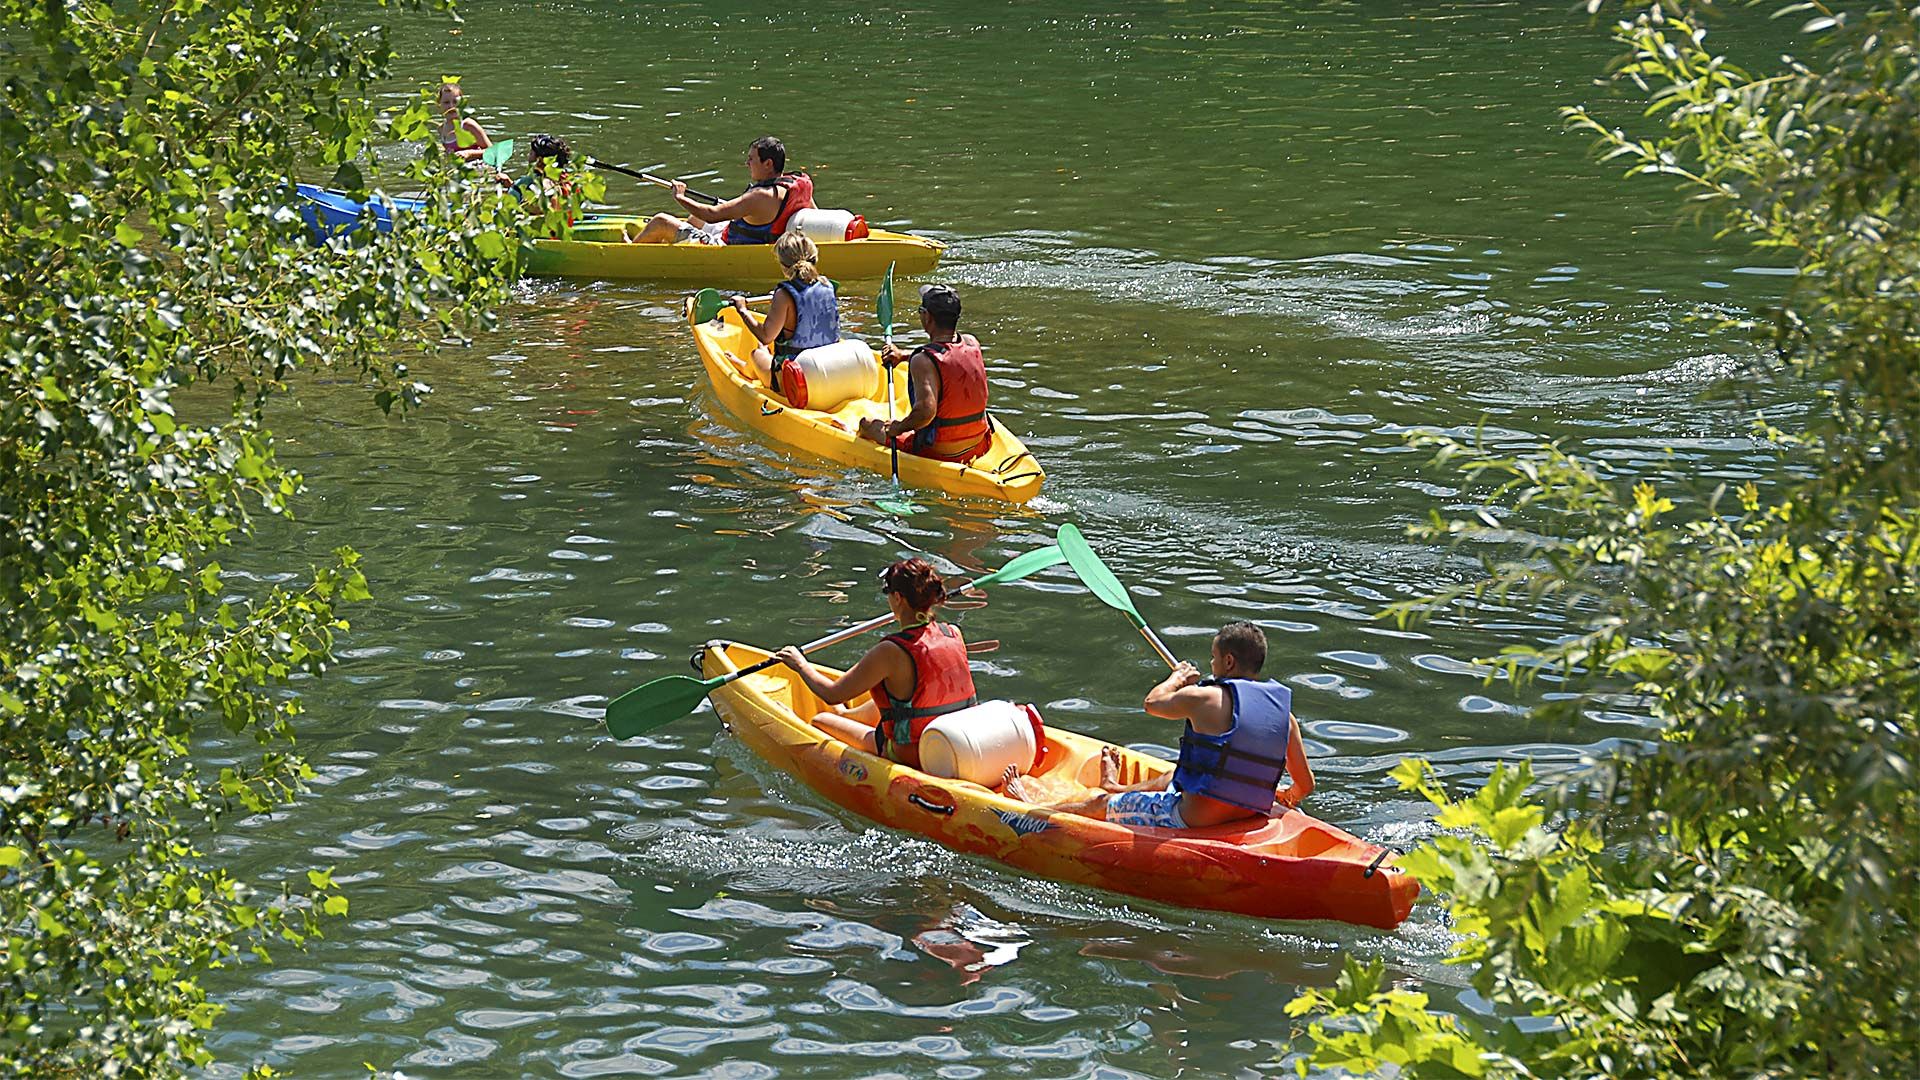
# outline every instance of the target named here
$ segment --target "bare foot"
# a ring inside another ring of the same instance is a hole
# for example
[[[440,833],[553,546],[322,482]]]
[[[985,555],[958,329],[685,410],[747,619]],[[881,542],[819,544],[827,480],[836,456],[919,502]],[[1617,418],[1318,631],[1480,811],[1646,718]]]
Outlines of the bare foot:
[[[1041,793],[1027,777],[1013,776],[1005,781],[1004,790],[1009,797],[1025,802],[1036,802]]]
[[[1119,774],[1121,759],[1117,749],[1111,746],[1101,749],[1101,777],[1100,782],[1103,789],[1113,791],[1122,786]]]
[[[1018,768],[1013,765],[1008,765],[1003,772],[997,787],[1006,788],[1019,774]]]

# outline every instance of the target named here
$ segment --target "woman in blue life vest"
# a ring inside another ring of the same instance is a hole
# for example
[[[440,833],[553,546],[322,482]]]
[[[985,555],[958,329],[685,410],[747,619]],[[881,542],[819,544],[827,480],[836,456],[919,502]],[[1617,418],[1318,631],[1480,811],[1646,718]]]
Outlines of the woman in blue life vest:
[[[939,574],[925,560],[914,558],[891,563],[881,574],[881,586],[893,614],[903,629],[883,639],[839,679],[828,679],[811,665],[796,645],[780,649],[774,656],[795,671],[808,688],[828,706],[839,706],[871,693],[871,700],[852,710],[835,709],[814,715],[813,724],[850,746],[918,768],[918,741],[926,726],[939,716],[975,705],[976,697],[964,640],[956,626],[933,619],[933,609],[947,597]]]
[[[1176,768],[1169,774],[1127,788],[1111,783],[1113,760],[1103,759],[1103,781],[1107,791],[1086,799],[1048,804],[1049,808],[1104,819],[1112,823],[1144,828],[1197,829],[1268,816],[1276,805],[1291,810],[1312,792],[1314,783],[1297,724],[1290,711],[1290,689],[1275,681],[1257,678],[1266,658],[1265,632],[1251,623],[1234,621],[1215,634],[1211,649],[1212,678],[1203,679],[1195,667],[1184,662],[1147,694],[1144,708],[1151,716],[1186,721]],[[1005,788],[1008,795],[1031,802],[1041,793],[1025,778],[1014,778]],[[1286,790],[1275,792],[1283,773],[1290,782]]]
[[[806,350],[840,341],[837,293],[832,283],[818,273],[816,265],[819,254],[813,241],[801,233],[788,233],[774,245],[775,254],[789,277],[774,288],[767,316],[763,321],[752,314],[744,298],[734,295],[732,302],[744,325],[760,342],[752,355],[753,370],[769,387],[779,388],[779,365]]]

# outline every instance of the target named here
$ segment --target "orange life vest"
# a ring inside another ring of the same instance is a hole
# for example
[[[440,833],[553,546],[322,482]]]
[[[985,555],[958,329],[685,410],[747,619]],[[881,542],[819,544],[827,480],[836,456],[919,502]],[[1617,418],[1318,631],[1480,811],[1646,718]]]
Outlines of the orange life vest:
[[[906,701],[896,701],[883,683],[877,689],[883,719],[876,733],[886,754],[885,742],[904,748],[914,747],[927,725],[940,716],[976,705],[977,701],[964,640],[957,628],[948,623],[930,622],[888,636],[885,640],[894,642],[907,653],[915,673],[913,697]]]
[[[929,344],[920,348],[934,360],[941,388],[935,418],[920,430],[901,437],[900,450],[922,456],[964,463],[985,452],[991,444],[991,424],[987,412],[988,382],[981,345],[970,335],[960,333],[954,341]],[[910,403],[913,390],[909,381]]]

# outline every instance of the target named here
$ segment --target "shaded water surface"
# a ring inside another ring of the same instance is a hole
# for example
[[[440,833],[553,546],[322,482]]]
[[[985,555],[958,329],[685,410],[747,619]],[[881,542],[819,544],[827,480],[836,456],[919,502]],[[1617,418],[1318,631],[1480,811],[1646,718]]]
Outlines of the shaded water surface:
[[[1301,986],[1329,983],[1346,952],[1383,956],[1406,978],[1464,1009],[1440,919],[1424,904],[1397,933],[1188,913],[1023,878],[840,814],[743,751],[704,710],[647,738],[614,744],[598,723],[608,696],[683,667],[696,643],[716,636],[776,645],[881,609],[873,573],[908,551],[938,556],[953,571],[995,565],[1078,521],[1176,650],[1202,660],[1212,627],[1250,617],[1270,633],[1269,672],[1292,685],[1320,783],[1309,809],[1372,840],[1403,846],[1424,834],[1426,815],[1385,776],[1405,754],[1427,755],[1462,783],[1515,756],[1560,763],[1645,732],[1628,706],[1548,730],[1468,661],[1563,632],[1558,610],[1461,611],[1416,629],[1373,618],[1383,605],[1471,577],[1472,560],[1408,541],[1408,524],[1472,504],[1405,436],[1428,426],[1519,450],[1546,440],[1656,479],[1771,479],[1737,409],[1699,396],[1746,357],[1697,319],[1763,304],[1780,279],[1743,252],[1674,226],[1659,186],[1623,184],[1560,127],[1555,108],[1589,98],[1613,46],[1553,4],[1126,5],[1097,13],[1051,5],[874,7],[827,0],[791,10],[725,4],[467,3],[465,25],[401,23],[402,64],[422,80],[457,71],[495,136],[560,132],[582,151],[732,187],[744,143],[772,130],[819,180],[822,200],[951,244],[938,276],[963,292],[967,328],[987,343],[997,412],[1046,462],[1047,490],[1023,509],[919,495],[926,512],[901,520],[874,508],[887,480],[797,460],[728,423],[704,388],[673,290],[642,283],[526,283],[493,333],[430,362],[431,407],[407,420],[381,418],[359,386],[311,380],[281,420],[281,445],[310,483],[299,522],[265,531],[242,560],[259,577],[294,571],[340,542],[365,553],[378,599],[355,610],[338,669],[310,685],[302,744],[321,774],[311,798],[231,830],[223,856],[261,882],[331,863],[354,905],[326,942],[228,978],[219,1052],[313,1075],[364,1076],[363,1062],[417,1076],[1212,1076],[1276,1072],[1294,1037],[1280,1006]],[[1055,723],[1164,752],[1178,732],[1136,711],[1159,663],[1118,616],[1054,573],[1002,589],[960,621],[1003,647],[977,661],[983,692],[1038,702]],[[612,177],[609,202],[628,212],[667,208],[656,194]],[[846,282],[847,322],[868,324],[874,282]]]

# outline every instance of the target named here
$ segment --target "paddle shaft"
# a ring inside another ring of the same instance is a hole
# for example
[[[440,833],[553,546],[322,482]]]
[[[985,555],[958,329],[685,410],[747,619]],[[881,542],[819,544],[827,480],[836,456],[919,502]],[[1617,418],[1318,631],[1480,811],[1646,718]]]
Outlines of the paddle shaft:
[[[888,613],[842,629],[800,646],[801,653],[810,653],[865,634],[894,620],[894,615]],[[719,678],[708,686],[710,691],[747,675],[753,674],[782,662],[776,657],[769,658]]]
[[[620,173],[636,179],[671,188],[674,182],[640,170],[635,170],[590,157],[587,162],[590,166]],[[687,188],[687,194],[710,203],[717,204],[723,200],[706,193]]]
[[[1136,625],[1142,635],[1170,668],[1177,668],[1179,661],[1171,652],[1156,632],[1141,619],[1136,619]]]
[[[894,417],[893,367],[885,363],[884,349],[893,345],[892,302],[891,289],[894,264],[890,262],[887,273],[887,311],[884,318],[882,367],[885,372],[887,405],[887,427],[886,436],[890,452],[891,479],[897,489],[900,485],[898,466],[898,445],[891,429]]]
[[[861,636],[894,620],[893,613],[888,613],[836,631],[799,647],[802,653],[810,653]],[[709,690],[717,688],[744,676],[758,672],[780,663],[778,657],[770,657],[747,667],[720,678],[709,684]],[[999,575],[997,571],[976,578],[951,591],[948,595],[957,595],[992,582]],[[996,649],[999,643],[995,640],[992,644]]]

